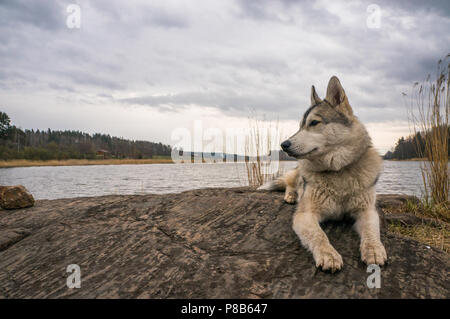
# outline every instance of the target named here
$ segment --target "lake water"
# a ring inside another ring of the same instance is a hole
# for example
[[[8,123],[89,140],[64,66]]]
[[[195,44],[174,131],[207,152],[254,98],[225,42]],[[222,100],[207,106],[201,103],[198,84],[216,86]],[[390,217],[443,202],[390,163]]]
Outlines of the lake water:
[[[33,194],[36,199],[50,199],[117,194],[123,194],[168,193],[208,187],[234,187],[247,185],[247,175],[244,163],[221,163],[219,164],[169,164],[74,166],[43,167],[5,168],[0,169],[0,185],[23,185]],[[384,161],[384,172],[381,176],[377,185],[377,193],[388,193],[420,195],[422,182],[419,162],[404,162]],[[284,170],[295,167],[296,162],[281,162]]]

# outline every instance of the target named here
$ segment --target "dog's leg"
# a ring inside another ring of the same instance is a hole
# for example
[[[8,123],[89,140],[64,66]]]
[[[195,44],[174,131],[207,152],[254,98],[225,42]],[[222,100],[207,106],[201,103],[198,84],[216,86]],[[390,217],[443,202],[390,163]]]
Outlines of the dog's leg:
[[[361,212],[357,217],[355,225],[355,229],[359,234],[361,238],[360,248],[361,254],[361,260],[368,265],[372,264],[383,265],[387,259],[387,255],[384,247],[380,240],[380,236],[379,217],[375,207],[373,205],[367,209]]]
[[[285,192],[284,201],[289,204],[295,204],[295,203],[297,199],[297,189],[287,184]]]
[[[299,237],[303,245],[304,246],[311,251],[317,267],[322,267],[323,270],[329,270],[333,272],[341,269],[343,265],[342,257],[340,255],[331,245],[325,233],[321,228],[319,224],[318,216],[308,211],[304,212],[300,211],[300,204],[299,208],[294,216],[293,225],[294,230]]]
[[[297,199],[297,195],[298,183],[299,173],[297,169],[296,169],[289,171],[284,177],[283,175],[283,179],[286,185],[285,195],[284,198],[285,202],[286,202],[290,204],[294,204],[295,203]]]

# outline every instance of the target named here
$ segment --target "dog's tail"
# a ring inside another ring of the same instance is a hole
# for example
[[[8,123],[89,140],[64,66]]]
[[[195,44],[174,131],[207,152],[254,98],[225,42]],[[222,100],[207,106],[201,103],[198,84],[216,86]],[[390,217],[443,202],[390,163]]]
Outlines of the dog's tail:
[[[257,190],[277,191],[284,191],[286,188],[286,183],[283,178],[282,179],[281,177],[274,180],[268,182],[259,187],[258,188]]]
[[[258,190],[279,191],[284,191],[288,185],[295,188],[298,186],[299,180],[299,172],[297,168],[289,171],[284,175],[266,183],[259,187]]]

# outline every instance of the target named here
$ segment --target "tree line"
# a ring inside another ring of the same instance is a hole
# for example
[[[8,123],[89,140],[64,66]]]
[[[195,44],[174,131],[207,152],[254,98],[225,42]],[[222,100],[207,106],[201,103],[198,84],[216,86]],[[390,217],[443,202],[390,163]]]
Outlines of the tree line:
[[[385,159],[395,159],[402,160],[422,157],[426,155],[425,140],[426,136],[422,132],[418,132],[414,134],[406,137],[401,137],[397,142],[394,148],[386,153],[383,157]],[[450,154],[450,140],[448,140],[448,144],[449,156]],[[448,128],[450,132],[450,128]]]
[[[76,159],[117,158],[125,158],[140,159],[151,158],[157,156],[170,156],[172,150],[170,146],[164,144],[145,141],[134,141],[103,134],[90,134],[74,130],[55,131],[50,129],[46,130],[23,130],[11,124],[10,117],[5,113],[0,111],[0,160],[22,159],[33,160],[53,160]]]

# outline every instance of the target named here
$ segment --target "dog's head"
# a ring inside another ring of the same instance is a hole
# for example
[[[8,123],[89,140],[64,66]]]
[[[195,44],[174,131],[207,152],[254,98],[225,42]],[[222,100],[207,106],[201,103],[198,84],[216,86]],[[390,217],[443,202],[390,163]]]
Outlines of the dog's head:
[[[289,155],[298,159],[305,159],[319,162],[325,169],[338,170],[347,164],[356,153],[360,153],[357,148],[370,145],[370,139],[365,129],[359,121],[355,117],[344,90],[338,78],[333,75],[328,84],[326,98],[322,101],[317,94],[313,85],[311,91],[311,105],[305,113],[301,122],[299,130],[292,136],[281,144],[282,149]]]

